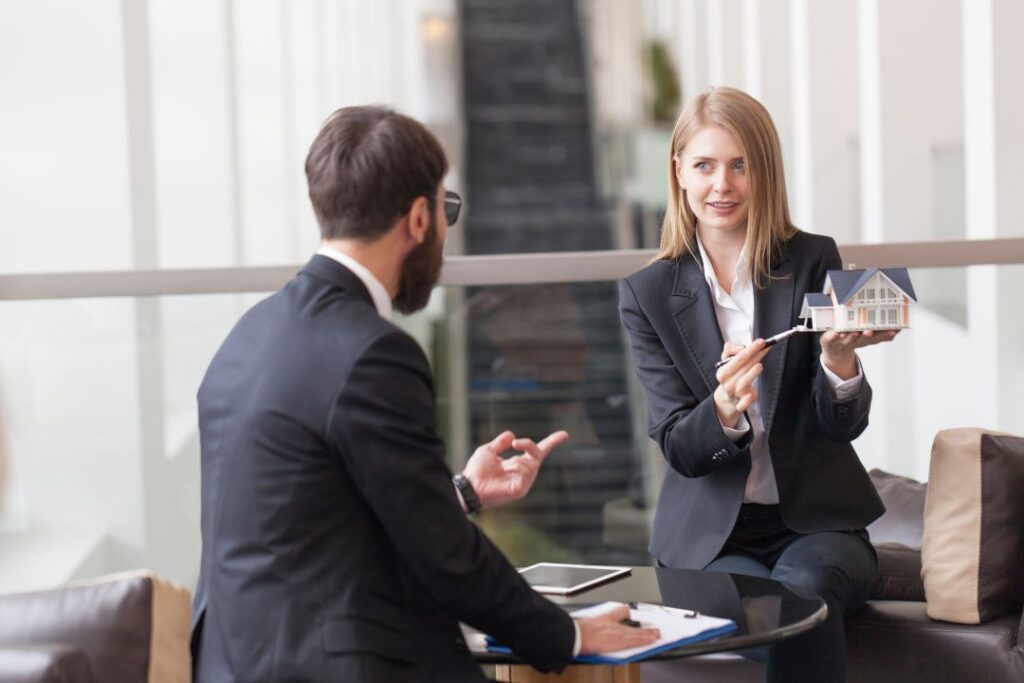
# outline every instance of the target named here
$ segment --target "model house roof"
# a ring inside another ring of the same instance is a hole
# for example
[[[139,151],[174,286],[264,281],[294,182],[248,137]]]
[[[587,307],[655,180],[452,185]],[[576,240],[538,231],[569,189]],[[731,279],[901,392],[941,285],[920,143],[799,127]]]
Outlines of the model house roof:
[[[880,271],[899,289],[911,299],[916,302],[916,296],[908,272],[906,268],[869,268],[865,269],[843,270],[828,270],[828,276],[836,295],[837,300],[842,304],[848,303],[864,286],[874,275]]]
[[[807,293],[805,296],[805,300],[804,305],[810,308],[829,307],[833,306],[831,297],[828,295],[820,293]]]

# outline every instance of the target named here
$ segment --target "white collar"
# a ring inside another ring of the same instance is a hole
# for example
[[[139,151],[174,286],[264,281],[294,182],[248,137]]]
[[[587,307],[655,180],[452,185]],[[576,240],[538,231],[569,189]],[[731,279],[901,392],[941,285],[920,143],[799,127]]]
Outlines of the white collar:
[[[713,289],[719,287],[713,266],[705,250],[699,237],[695,233],[695,237],[702,262],[705,278],[708,283]],[[742,282],[749,278],[749,274],[746,261],[746,245],[744,244],[737,260],[734,274],[734,282]]]
[[[392,303],[389,293],[382,283],[367,268],[352,257],[332,247],[324,245],[319,248],[317,253],[332,259],[349,269],[366,287],[370,294],[375,307],[379,315],[386,320],[390,320],[392,312]]]

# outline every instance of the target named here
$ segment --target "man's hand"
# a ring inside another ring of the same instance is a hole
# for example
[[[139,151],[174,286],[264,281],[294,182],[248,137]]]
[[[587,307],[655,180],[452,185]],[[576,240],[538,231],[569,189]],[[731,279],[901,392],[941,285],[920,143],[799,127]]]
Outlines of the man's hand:
[[[660,637],[660,631],[655,628],[640,628],[628,626],[620,623],[631,615],[628,606],[622,605],[598,617],[575,619],[580,630],[581,644],[580,654],[594,654],[650,645]]]
[[[516,438],[512,432],[506,430],[489,443],[478,448],[469,459],[463,473],[472,485],[484,508],[495,507],[524,498],[531,488],[541,465],[551,451],[570,437],[564,430],[553,433],[537,444],[527,438]],[[500,454],[513,447],[519,454],[503,460]]]
[[[866,330],[849,332],[829,331],[824,333],[820,339],[821,353],[821,359],[827,368],[844,380],[851,379],[857,375],[856,349],[875,344],[892,341],[900,330]]]

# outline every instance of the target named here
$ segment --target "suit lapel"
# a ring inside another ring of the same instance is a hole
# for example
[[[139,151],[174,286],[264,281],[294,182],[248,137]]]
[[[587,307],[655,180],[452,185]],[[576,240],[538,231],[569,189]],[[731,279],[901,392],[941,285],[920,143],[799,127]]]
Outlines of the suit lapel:
[[[788,255],[785,250],[773,267],[771,273],[772,278],[767,289],[754,288],[755,318],[754,338],[767,338],[791,328],[793,324],[794,292],[794,276]],[[766,434],[770,431],[779,395],[789,338],[778,343],[777,347],[769,352],[762,361],[764,369],[759,382],[759,403]]]
[[[714,365],[720,359],[723,342],[710,291],[703,272],[691,255],[685,254],[677,261],[675,282],[673,286],[671,308],[674,320],[685,346],[710,393],[717,387]]]

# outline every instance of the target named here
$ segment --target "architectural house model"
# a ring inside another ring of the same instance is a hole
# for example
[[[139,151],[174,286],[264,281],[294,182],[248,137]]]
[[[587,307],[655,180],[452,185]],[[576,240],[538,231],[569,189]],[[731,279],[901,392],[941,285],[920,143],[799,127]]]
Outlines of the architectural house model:
[[[909,326],[909,305],[916,302],[916,295],[906,268],[870,268],[866,269],[832,270],[828,272],[822,293],[806,293],[800,316],[811,330],[839,330],[899,329]]]

